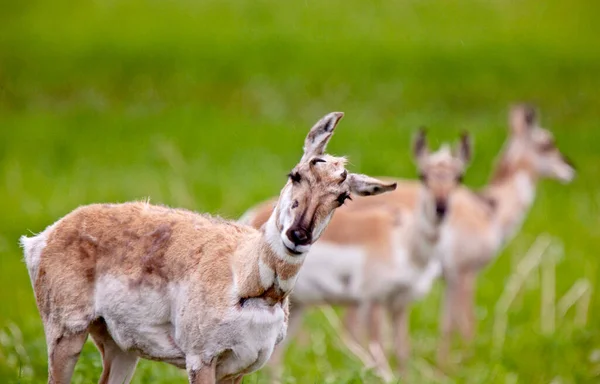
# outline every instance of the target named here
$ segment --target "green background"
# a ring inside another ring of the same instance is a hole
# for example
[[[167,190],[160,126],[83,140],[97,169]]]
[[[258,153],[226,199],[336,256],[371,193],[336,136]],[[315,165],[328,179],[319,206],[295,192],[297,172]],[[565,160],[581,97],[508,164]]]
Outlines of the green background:
[[[600,2],[577,0],[360,1],[356,0],[250,1],[131,0],[29,1],[0,1],[0,376],[5,383],[45,381],[46,357],[42,328],[17,240],[20,235],[39,231],[79,205],[94,202],[119,202],[150,197],[152,201],[236,218],[251,205],[278,192],[285,182],[285,175],[300,157],[303,138],[310,126],[325,113],[339,109],[346,113],[329,148],[331,153],[349,155],[350,169],[375,175],[416,176],[409,150],[410,136],[419,125],[427,125],[434,147],[467,129],[474,134],[475,156],[465,182],[474,187],[485,185],[506,134],[507,108],[512,101],[534,101],[542,111],[542,124],[554,131],[559,147],[578,165],[578,178],[567,187],[548,180],[539,185],[537,199],[520,233],[495,262],[480,275],[477,296],[478,335],[471,349],[454,348],[452,370],[442,373],[435,364],[441,283],[427,299],[416,305],[411,317],[414,355],[408,371],[411,382],[583,383],[600,381],[600,318],[597,279],[600,238],[599,142],[598,118],[600,79]],[[528,246],[540,233],[549,233],[565,250],[556,267],[556,292],[559,299],[579,279],[587,279],[593,288],[586,327],[575,323],[573,309],[558,320],[555,333],[540,332],[540,278],[533,273],[509,310],[505,345],[499,355],[491,354],[495,305]],[[309,331],[302,342],[293,344],[286,356],[286,383],[379,382],[342,347],[321,313],[313,311],[304,323]],[[133,382],[186,382],[183,373],[165,365],[143,361],[139,366]],[[99,355],[90,342],[77,367],[73,383],[97,382],[101,367]],[[247,377],[245,383],[266,382],[264,372]]]

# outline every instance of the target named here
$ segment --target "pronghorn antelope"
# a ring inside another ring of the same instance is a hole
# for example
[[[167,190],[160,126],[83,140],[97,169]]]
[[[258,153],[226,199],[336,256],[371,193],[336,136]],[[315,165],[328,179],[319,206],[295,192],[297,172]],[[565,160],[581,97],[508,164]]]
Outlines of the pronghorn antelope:
[[[509,113],[509,123],[510,133],[489,184],[476,194],[466,190],[458,194],[453,202],[450,215],[443,231],[443,241],[448,246],[442,250],[443,260],[443,273],[446,284],[445,300],[440,323],[441,341],[437,356],[441,363],[445,363],[449,354],[451,332],[458,329],[465,340],[470,341],[474,335],[476,323],[474,306],[476,301],[474,296],[477,273],[490,263],[504,246],[518,231],[529,209],[534,201],[537,181],[543,178],[556,179],[563,183],[570,183],[575,176],[575,170],[572,164],[557,148],[552,133],[539,125],[535,108],[525,104],[511,106]]]
[[[429,153],[424,131],[420,131],[414,143],[414,154],[422,180],[414,197],[416,204],[414,208],[388,203],[379,197],[373,198],[378,202],[370,205],[367,199],[358,198],[346,207],[339,210],[317,244],[313,246],[303,269],[300,273],[291,297],[290,335],[298,325],[306,307],[323,304],[336,304],[354,307],[369,308],[381,304],[390,309],[396,324],[395,330],[396,352],[400,360],[405,360],[408,354],[407,305],[427,293],[442,270],[441,261],[434,253],[453,193],[460,184],[466,166],[470,158],[471,149],[468,137],[463,135],[455,155],[446,144],[436,153]],[[267,223],[275,202],[270,201],[248,211],[240,220],[259,228]],[[379,368],[385,368],[387,364],[379,336],[379,321],[375,318],[371,323],[371,337],[370,350]],[[272,362],[279,360],[277,355]],[[281,347],[275,353],[281,353]]]
[[[371,195],[393,190],[396,186],[362,175],[349,173],[345,168],[345,159],[323,154],[342,113],[331,113],[322,118],[311,130],[306,139],[302,158],[292,171],[266,224],[261,230],[193,212],[142,203],[102,204],[80,207],[32,238],[22,237],[21,242],[47,340],[49,368],[49,383],[68,383],[85,340],[90,333],[101,353],[104,367],[100,383],[129,383],[139,357],[170,363],[187,370],[190,384],[239,383],[243,376],[261,367],[269,358],[275,345],[284,338],[287,328],[288,298],[306,254],[325,229],[334,212],[350,194]]]
[[[473,339],[476,322],[474,307],[474,294],[477,273],[493,260],[501,249],[519,229],[529,208],[534,201],[536,182],[542,178],[552,178],[568,184],[574,177],[575,171],[572,165],[557,148],[551,132],[539,126],[535,108],[521,104],[512,106],[509,113],[510,135],[504,146],[489,185],[477,192],[464,187],[456,191],[449,207],[448,216],[442,227],[436,251],[441,259],[446,289],[440,322],[440,344],[438,350],[438,359],[441,364],[447,363],[452,331],[458,330],[466,341]],[[403,206],[415,206],[417,202],[416,196],[420,187],[418,182],[397,180],[398,188],[393,193],[370,200],[369,204],[377,204],[382,201]],[[352,309],[346,316],[352,320],[357,316]],[[373,311],[370,316],[377,316],[377,312]]]

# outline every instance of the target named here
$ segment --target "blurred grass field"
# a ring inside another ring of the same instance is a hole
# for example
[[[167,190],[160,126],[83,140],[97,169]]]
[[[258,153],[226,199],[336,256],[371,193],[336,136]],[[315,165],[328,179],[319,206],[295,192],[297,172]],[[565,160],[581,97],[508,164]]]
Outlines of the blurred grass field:
[[[558,145],[578,166],[578,178],[568,187],[544,180],[538,187],[537,199],[519,235],[480,277],[476,303],[480,329],[474,346],[465,354],[456,348],[454,369],[445,376],[434,376],[441,283],[426,300],[416,305],[411,317],[414,357],[409,370],[409,382],[520,383],[600,383],[600,303],[598,283],[600,238],[600,131],[598,127],[600,92],[600,2],[548,0],[380,1],[195,1],[83,0],[76,2],[21,1],[0,3],[0,356],[0,383],[39,383],[46,379],[46,354],[42,328],[17,240],[20,235],[39,231],[79,205],[95,202],[119,202],[150,197],[151,201],[237,218],[247,207],[278,192],[285,182],[285,175],[300,157],[303,137],[313,122],[331,110],[347,112],[329,148],[332,153],[349,155],[352,170],[373,174],[415,177],[408,146],[412,132],[420,125],[428,125],[435,146],[466,128],[475,135],[475,158],[465,181],[474,188],[485,184],[506,134],[506,107],[515,100],[533,101],[541,108],[543,125],[555,132]],[[587,326],[578,327],[570,310],[552,334],[540,332],[540,279],[532,276],[510,310],[506,341],[500,356],[491,353],[494,308],[516,263],[539,233],[548,233],[565,248],[556,270],[556,291],[559,298],[581,277],[593,284]],[[336,334],[316,311],[306,319],[307,343],[294,343],[286,356],[286,383],[340,383],[379,382],[336,342]],[[138,367],[133,383],[187,382],[183,373],[165,365],[143,361]],[[95,347],[86,344],[73,383],[96,383],[102,366]],[[246,378],[245,383],[267,382],[262,372]]]

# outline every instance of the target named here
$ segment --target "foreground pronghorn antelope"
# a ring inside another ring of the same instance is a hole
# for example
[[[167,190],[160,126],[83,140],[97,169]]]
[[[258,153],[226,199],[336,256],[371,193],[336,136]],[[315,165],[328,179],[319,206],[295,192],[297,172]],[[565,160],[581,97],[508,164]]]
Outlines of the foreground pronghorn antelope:
[[[331,113],[316,123],[306,138],[303,157],[293,170],[266,225],[259,231],[248,226],[183,210],[141,203],[89,205],[77,209],[32,238],[21,237],[21,242],[47,339],[50,383],[68,383],[85,340],[90,333],[102,355],[104,367],[100,383],[129,383],[139,357],[167,362],[187,370],[190,383],[240,382],[243,376],[261,367],[269,358],[275,345],[285,336],[287,325],[288,296],[307,253],[326,227],[333,213],[350,194],[371,195],[393,190],[395,185],[345,171],[345,159],[324,154],[325,147],[343,113]]]
[[[396,204],[389,204],[380,197],[372,198],[377,202],[373,205],[366,199],[358,198],[346,207],[340,209],[322,236],[320,242],[314,245],[291,295],[290,335],[299,324],[305,308],[312,305],[333,304],[369,308],[376,304],[382,304],[390,309],[396,324],[395,331],[396,351],[400,360],[404,361],[408,354],[407,305],[426,294],[442,270],[441,261],[435,256],[434,249],[438,243],[440,227],[445,218],[452,194],[460,184],[471,150],[468,137],[464,134],[454,156],[447,144],[435,153],[428,153],[424,131],[420,131],[415,141],[414,153],[422,180],[416,197],[417,205],[413,208],[406,208]],[[250,210],[240,220],[259,228],[266,224],[274,206],[272,200]],[[371,339],[370,350],[380,369],[387,366],[379,334],[379,322],[374,318],[371,324]]]

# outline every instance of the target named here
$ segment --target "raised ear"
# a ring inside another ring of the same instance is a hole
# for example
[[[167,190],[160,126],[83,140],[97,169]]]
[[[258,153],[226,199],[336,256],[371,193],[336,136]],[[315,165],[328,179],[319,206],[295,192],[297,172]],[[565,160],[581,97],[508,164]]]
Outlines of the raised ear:
[[[349,174],[348,179],[351,193],[362,196],[376,195],[379,194],[395,190],[397,185],[395,182],[391,183],[385,183],[379,180],[365,175],[359,174]]]
[[[316,156],[323,155],[327,145],[340,119],[344,116],[343,112],[332,112],[322,118],[312,127],[305,140],[304,149],[304,154],[301,161],[305,161],[312,157]]]
[[[468,164],[471,160],[472,156],[472,142],[469,133],[465,131],[461,133],[460,140],[457,149],[457,155],[464,165]]]
[[[511,107],[509,115],[509,124],[511,132],[515,135],[522,136],[528,134],[530,130],[537,125],[537,114],[535,109],[532,105],[526,104],[516,104]]]
[[[426,131],[424,127],[420,127],[413,141],[413,155],[416,160],[419,161],[428,155],[429,151],[426,138]]]

